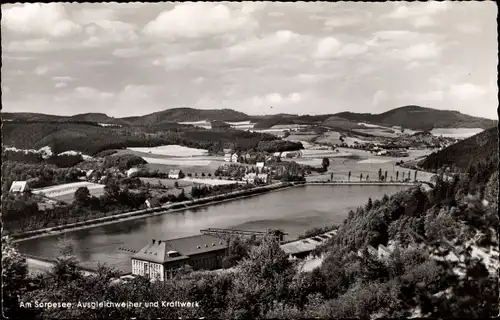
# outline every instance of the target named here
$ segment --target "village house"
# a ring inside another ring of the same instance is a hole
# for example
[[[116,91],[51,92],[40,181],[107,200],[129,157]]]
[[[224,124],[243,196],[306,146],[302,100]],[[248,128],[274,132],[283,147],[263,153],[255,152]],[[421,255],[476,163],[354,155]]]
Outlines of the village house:
[[[137,176],[139,172],[139,169],[137,168],[130,168],[130,169],[126,171],[126,173],[127,177],[131,178],[132,177]]]
[[[222,268],[222,259],[227,253],[228,246],[225,240],[209,235],[197,235],[194,236],[169,240],[156,240],[154,239],[138,252],[131,257],[132,269],[132,274],[144,276],[153,279],[162,281],[173,278],[180,268],[187,265],[191,266],[195,270],[212,270]]]
[[[243,180],[247,182],[248,183],[252,184],[255,183],[255,178],[256,180],[257,174],[255,173],[248,173],[244,176]]]
[[[267,184],[271,182],[270,175],[266,173],[262,173],[257,175],[257,179],[258,179],[263,183]]]
[[[10,190],[8,191],[13,192],[23,193],[29,191],[29,187],[27,183],[27,181],[14,181],[11,186]]]
[[[158,199],[154,197],[153,198],[147,199],[145,202],[147,208],[151,208],[160,207],[161,205]]]
[[[181,175],[181,170],[177,169],[171,169],[173,170],[169,170],[168,174],[168,178],[171,179],[179,179]]]
[[[227,162],[232,162],[237,163],[238,161],[239,155],[236,153],[226,153],[224,157],[224,161]]]

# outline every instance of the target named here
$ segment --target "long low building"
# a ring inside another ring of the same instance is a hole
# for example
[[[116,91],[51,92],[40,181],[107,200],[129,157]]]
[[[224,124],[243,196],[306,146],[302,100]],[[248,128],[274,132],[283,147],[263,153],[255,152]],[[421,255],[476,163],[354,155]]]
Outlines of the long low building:
[[[222,259],[227,253],[228,246],[227,241],[213,236],[205,234],[170,240],[157,240],[153,239],[144,247],[132,256],[132,274],[144,276],[149,278],[163,281],[174,277],[178,270],[184,266],[189,265],[195,270],[214,270],[222,267]]]
[[[281,245],[281,249],[288,255],[292,258],[303,258],[309,255],[314,249],[323,244],[333,237],[337,232],[337,230],[333,230],[320,235],[304,239],[302,239],[287,243]]]

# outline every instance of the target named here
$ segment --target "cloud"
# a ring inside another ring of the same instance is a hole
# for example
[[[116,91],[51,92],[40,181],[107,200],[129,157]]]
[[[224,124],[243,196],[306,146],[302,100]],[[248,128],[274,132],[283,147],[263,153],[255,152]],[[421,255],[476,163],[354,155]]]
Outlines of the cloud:
[[[94,100],[100,100],[112,98],[114,96],[112,93],[106,92],[102,92],[98,90],[91,87],[84,86],[80,86],[75,88],[73,93],[76,98]]]
[[[268,106],[284,104],[297,103],[301,101],[302,100],[302,96],[298,93],[295,92],[290,94],[287,96],[282,96],[281,94],[274,92],[276,93],[271,93],[264,96],[255,96],[253,99],[253,104],[256,106]]]
[[[84,8],[77,11],[73,16],[74,20],[78,23],[82,25],[99,22],[105,21],[116,20],[116,12],[118,11],[110,8]]]
[[[87,40],[83,42],[83,45],[92,47],[106,45],[110,43],[131,42],[138,39],[138,35],[136,33],[136,29],[135,25],[129,23],[125,23],[120,21],[109,21],[105,20],[92,23],[85,28],[85,32],[90,36]]]
[[[54,50],[54,47],[48,39],[44,38],[38,39],[32,39],[21,41],[13,41],[8,44],[5,49],[8,52],[43,52],[50,51]]]
[[[326,20],[324,23],[324,28],[326,31],[330,31],[336,28],[338,28],[357,25],[363,22],[363,19],[359,17],[345,16],[343,17],[338,17]]]
[[[422,16],[431,15],[439,13],[446,11],[450,9],[450,5],[449,1],[429,1],[425,3],[418,2],[398,4],[395,9],[385,16],[388,18],[397,19],[405,19],[418,16]]]
[[[34,72],[37,75],[42,75],[46,74],[49,70],[49,68],[45,66],[40,66],[36,68]]]
[[[196,3],[183,3],[177,4],[172,10],[164,11],[158,15],[156,19],[148,23],[143,30],[145,34],[158,37],[177,38],[200,38],[206,36],[225,35],[223,34],[238,32],[244,32],[256,29],[259,23],[249,15],[254,7],[250,4],[244,6],[242,11],[238,12],[230,10],[225,4],[219,3],[208,3],[198,2]]]
[[[342,48],[338,53],[337,57],[351,57],[359,55],[364,53],[368,51],[368,47],[367,46],[354,43],[349,43],[342,47]]]
[[[486,89],[480,86],[469,83],[461,83],[463,84],[458,84],[450,86],[449,92],[450,96],[459,100],[466,100],[475,99],[484,95],[488,92]]]
[[[54,87],[57,88],[64,88],[68,86],[69,85],[65,82],[59,82],[55,84]]]
[[[81,26],[71,21],[67,16],[64,7],[61,3],[55,3],[43,4],[33,3],[31,4],[25,4],[5,9],[2,10],[2,25],[12,31],[24,34],[49,36],[54,37],[62,37],[77,33],[81,31]]]
[[[138,57],[144,54],[144,49],[137,46],[133,47],[127,48],[118,48],[113,50],[112,55],[122,58],[129,58]]]
[[[372,101],[373,106],[377,106],[378,105],[387,98],[387,92],[386,94],[385,90],[378,90],[374,95]]]
[[[481,27],[477,26],[478,25],[466,24],[460,24],[455,27],[459,30],[459,31],[465,34],[476,34],[480,32],[481,32]]]
[[[76,80],[75,78],[67,76],[53,76],[52,79],[56,81],[67,82]]]
[[[440,56],[442,48],[434,42],[429,42],[425,43],[420,43],[412,45],[405,49],[393,49],[389,54],[394,58],[405,60],[407,61],[425,59],[431,59]]]
[[[422,16],[416,18],[413,24],[417,28],[427,27],[435,25],[435,22],[428,16]]]
[[[323,39],[318,42],[316,50],[315,57],[321,59],[325,59],[332,58],[336,56],[339,50],[341,45],[339,41],[336,39],[332,37],[328,37]]]

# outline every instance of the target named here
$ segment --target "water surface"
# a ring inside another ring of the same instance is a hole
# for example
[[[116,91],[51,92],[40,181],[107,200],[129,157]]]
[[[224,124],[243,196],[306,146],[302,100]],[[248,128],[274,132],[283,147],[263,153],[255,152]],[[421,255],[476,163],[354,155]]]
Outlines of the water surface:
[[[68,232],[63,235],[57,235],[19,242],[19,247],[22,252],[48,258],[55,258],[59,251],[57,244],[60,238],[65,238],[73,245],[74,253],[80,260],[83,266],[95,268],[99,262],[113,266],[122,271],[130,272],[130,257],[133,253],[120,250],[120,248],[139,249],[152,239],[170,239],[199,234],[200,229],[209,228],[234,228],[246,230],[263,231],[269,228],[279,228],[289,234],[286,238],[295,238],[310,228],[342,223],[350,210],[354,210],[359,206],[364,205],[370,196],[373,200],[381,198],[385,194],[392,194],[408,187],[402,186],[314,186],[310,185],[283,190],[193,209],[102,226],[89,229]]]

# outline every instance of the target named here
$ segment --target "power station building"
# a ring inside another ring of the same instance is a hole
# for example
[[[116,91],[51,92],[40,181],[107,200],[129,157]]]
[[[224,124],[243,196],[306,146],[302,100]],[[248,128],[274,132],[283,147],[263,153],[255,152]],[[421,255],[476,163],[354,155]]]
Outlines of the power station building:
[[[170,279],[174,277],[179,268],[187,265],[191,266],[194,270],[212,270],[222,268],[222,259],[226,255],[228,247],[228,243],[223,239],[214,236],[202,234],[194,236],[169,240],[158,240],[152,239],[147,245],[132,256],[132,274],[144,276],[152,279],[163,280]]]

